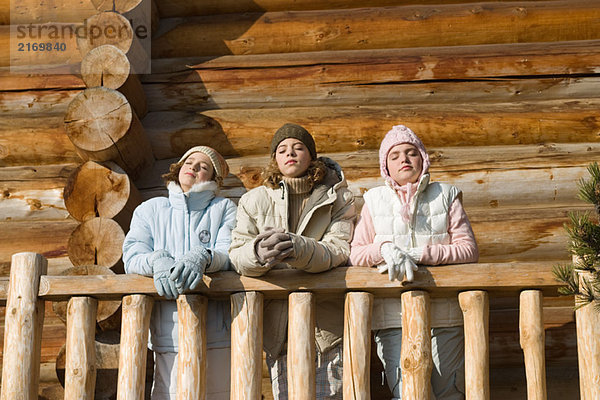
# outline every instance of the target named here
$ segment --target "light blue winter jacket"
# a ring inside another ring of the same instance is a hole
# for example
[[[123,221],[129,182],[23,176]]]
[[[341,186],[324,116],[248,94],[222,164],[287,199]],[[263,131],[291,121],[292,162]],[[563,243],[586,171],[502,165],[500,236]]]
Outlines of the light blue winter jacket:
[[[165,249],[177,260],[196,246],[204,246],[212,251],[212,261],[205,272],[213,272],[230,269],[228,250],[231,240],[231,232],[235,225],[236,206],[231,200],[214,196],[218,188],[214,181],[195,184],[189,192],[184,194],[177,183],[171,181],[168,186],[169,197],[156,197],[144,202],[136,208],[132,218],[130,228],[123,245],[123,259],[126,273],[135,273],[152,277],[152,269],[147,260],[153,251]],[[176,301],[155,301],[150,326],[150,348],[159,352],[178,352],[178,319]],[[229,346],[231,321],[229,301],[212,301],[208,302],[207,327],[207,340],[209,348],[224,347]]]

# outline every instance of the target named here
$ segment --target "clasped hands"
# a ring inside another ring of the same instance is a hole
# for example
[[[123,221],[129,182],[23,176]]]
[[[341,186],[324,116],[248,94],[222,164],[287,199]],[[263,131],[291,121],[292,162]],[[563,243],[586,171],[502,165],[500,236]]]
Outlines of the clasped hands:
[[[212,256],[211,251],[200,245],[193,248],[177,261],[173,258],[169,252],[165,250],[157,250],[151,254],[148,262],[152,268],[153,274],[154,284],[159,295],[169,299],[175,299],[180,294],[188,290],[193,290],[197,288],[201,281],[205,270],[212,263]]]
[[[266,227],[264,232],[261,233],[256,236],[255,247],[255,253],[259,262],[269,269],[276,264],[292,257],[294,257],[294,250],[291,235],[290,233],[286,233],[283,228]]]
[[[385,264],[378,266],[378,272],[383,273],[388,272],[389,280],[391,281],[395,280],[402,281],[405,274],[407,282],[412,282],[414,279],[414,273],[418,268],[415,261],[408,253],[397,246],[389,242],[386,242],[381,247],[381,254],[384,259]]]

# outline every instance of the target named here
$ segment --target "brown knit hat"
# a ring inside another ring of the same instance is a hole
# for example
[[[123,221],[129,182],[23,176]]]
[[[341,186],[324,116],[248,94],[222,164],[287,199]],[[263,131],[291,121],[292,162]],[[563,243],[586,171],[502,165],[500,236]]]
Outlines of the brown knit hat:
[[[301,141],[306,146],[310,153],[313,160],[317,159],[316,147],[315,142],[311,134],[306,129],[299,125],[290,123],[286,123],[275,132],[270,145],[271,154],[274,154],[280,142],[288,138],[294,138]]]

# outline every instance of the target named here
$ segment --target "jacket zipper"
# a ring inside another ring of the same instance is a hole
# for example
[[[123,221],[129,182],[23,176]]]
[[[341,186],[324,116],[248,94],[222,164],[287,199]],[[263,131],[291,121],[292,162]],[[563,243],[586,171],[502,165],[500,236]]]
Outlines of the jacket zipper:
[[[284,182],[280,182],[279,185],[281,187],[282,191],[281,198],[284,202],[284,220],[286,231],[290,232],[289,225],[289,216],[288,203],[286,197],[285,199],[287,189],[286,185]]]

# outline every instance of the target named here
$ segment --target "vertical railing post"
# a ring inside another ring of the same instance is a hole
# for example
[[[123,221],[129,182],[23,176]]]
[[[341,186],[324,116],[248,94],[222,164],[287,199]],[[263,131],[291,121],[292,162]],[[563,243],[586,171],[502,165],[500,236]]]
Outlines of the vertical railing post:
[[[430,300],[428,292],[415,290],[405,292],[401,294],[402,312],[402,337],[401,352],[402,400],[428,400],[431,396],[430,384],[433,365],[431,347],[430,308]]]
[[[588,304],[579,308],[575,311],[577,338],[577,344],[580,384],[580,396],[581,400],[600,400],[600,313],[596,308],[596,304]],[[583,279],[593,283],[593,273],[580,271],[579,273],[579,285],[582,286]]]
[[[129,295],[122,298],[122,321],[120,346],[118,380],[117,387],[117,400],[143,400],[145,392],[146,368],[149,327],[153,303],[154,301],[152,297],[145,295]]]
[[[12,255],[9,286],[6,305],[2,378],[0,399],[5,400],[19,399],[24,400],[37,400],[38,397],[41,349],[41,337],[44,319],[45,305],[44,300],[38,299],[40,276],[47,273],[47,260],[42,256],[35,253],[20,253]]]
[[[344,311],[343,370],[343,397],[348,399],[365,400],[370,400],[370,372],[371,338],[371,322],[373,295],[365,292],[351,292],[346,294]]]
[[[202,400],[206,399],[206,379],[207,357],[206,318],[208,301],[206,297],[198,295],[181,295],[177,297],[178,320],[178,349],[177,400],[191,399]]]
[[[543,296],[541,290],[523,290],[520,295],[519,317],[520,337],[520,343],[522,350],[523,348],[527,383],[527,396],[528,400],[546,400],[545,347],[545,334],[543,320]]]
[[[287,361],[288,391],[288,398],[291,400],[314,400],[316,397],[315,332],[315,302],[314,295],[309,292],[297,292],[289,294],[288,340]]]
[[[94,400],[96,375],[96,358],[95,337],[97,308],[98,304],[97,300],[89,297],[74,297],[69,300],[67,308],[67,329],[65,371],[65,399]]]
[[[489,400],[490,395],[489,386],[489,301],[487,292],[475,290],[460,293],[458,296],[464,319],[465,347],[465,378],[466,400]]]
[[[231,389],[230,398],[241,400],[261,400],[261,391],[263,339],[263,295],[258,292],[241,292],[230,295],[232,320],[231,329]]]

